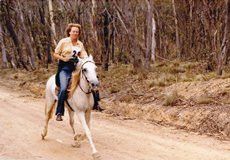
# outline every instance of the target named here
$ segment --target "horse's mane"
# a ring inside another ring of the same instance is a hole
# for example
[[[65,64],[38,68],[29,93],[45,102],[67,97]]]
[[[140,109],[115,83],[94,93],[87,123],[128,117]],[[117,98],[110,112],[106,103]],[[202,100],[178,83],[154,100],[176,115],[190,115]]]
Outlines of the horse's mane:
[[[74,92],[76,89],[79,83],[80,79],[81,68],[84,63],[88,58],[88,57],[84,59],[84,62],[77,66],[76,70],[72,73],[72,77],[70,83],[70,88],[68,89],[69,93],[69,97],[72,97],[74,93]]]
[[[72,97],[74,92],[76,89],[79,83],[80,78],[81,66],[79,67],[77,67],[76,72],[75,70],[72,74],[72,77],[70,83],[70,87],[68,91],[69,91],[69,96]]]

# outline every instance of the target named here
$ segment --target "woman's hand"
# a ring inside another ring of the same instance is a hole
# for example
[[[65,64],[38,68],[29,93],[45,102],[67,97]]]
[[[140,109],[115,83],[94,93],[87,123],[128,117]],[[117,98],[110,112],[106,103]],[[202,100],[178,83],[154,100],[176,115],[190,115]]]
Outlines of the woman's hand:
[[[61,56],[61,60],[65,62],[66,62],[70,60],[70,56]]]
[[[53,54],[54,58],[61,60],[65,62],[69,61],[71,57],[69,56],[64,55],[60,55],[56,53]]]

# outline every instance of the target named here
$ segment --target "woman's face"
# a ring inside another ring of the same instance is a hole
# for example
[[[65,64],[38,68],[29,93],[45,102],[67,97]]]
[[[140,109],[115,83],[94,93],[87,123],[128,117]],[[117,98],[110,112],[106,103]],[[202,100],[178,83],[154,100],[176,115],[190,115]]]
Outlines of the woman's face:
[[[69,31],[70,37],[71,39],[76,40],[78,39],[79,35],[79,28],[77,27],[72,27],[70,33]]]

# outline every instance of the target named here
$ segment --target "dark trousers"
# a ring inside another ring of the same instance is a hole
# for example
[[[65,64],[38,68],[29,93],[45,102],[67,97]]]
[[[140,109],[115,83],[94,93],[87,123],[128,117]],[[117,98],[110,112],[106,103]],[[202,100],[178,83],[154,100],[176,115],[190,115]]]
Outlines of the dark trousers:
[[[98,102],[100,101],[100,97],[99,92],[97,89],[96,91],[92,91],[93,96],[94,100],[94,104],[93,109],[97,109],[97,106],[100,104]]]
[[[56,115],[61,114],[59,115],[64,115],[64,103],[67,98],[67,90],[70,78],[71,78],[72,71],[71,71],[67,69],[62,69],[59,74],[60,86],[58,97],[58,102],[56,111]]]

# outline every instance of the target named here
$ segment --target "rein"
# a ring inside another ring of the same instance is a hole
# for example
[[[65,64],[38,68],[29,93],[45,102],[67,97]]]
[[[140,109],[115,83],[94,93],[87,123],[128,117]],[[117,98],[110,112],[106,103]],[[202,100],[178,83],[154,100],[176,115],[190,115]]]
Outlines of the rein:
[[[87,76],[84,74],[83,69],[83,65],[89,62],[95,64],[95,63],[91,61],[88,61],[84,62],[81,66],[81,76],[82,74],[85,78],[88,84],[88,88],[89,86],[88,91],[84,91],[80,84],[80,83],[79,81],[79,86],[82,91],[86,94],[88,94],[92,93],[92,88],[90,84],[89,85],[90,81],[89,83]]]

